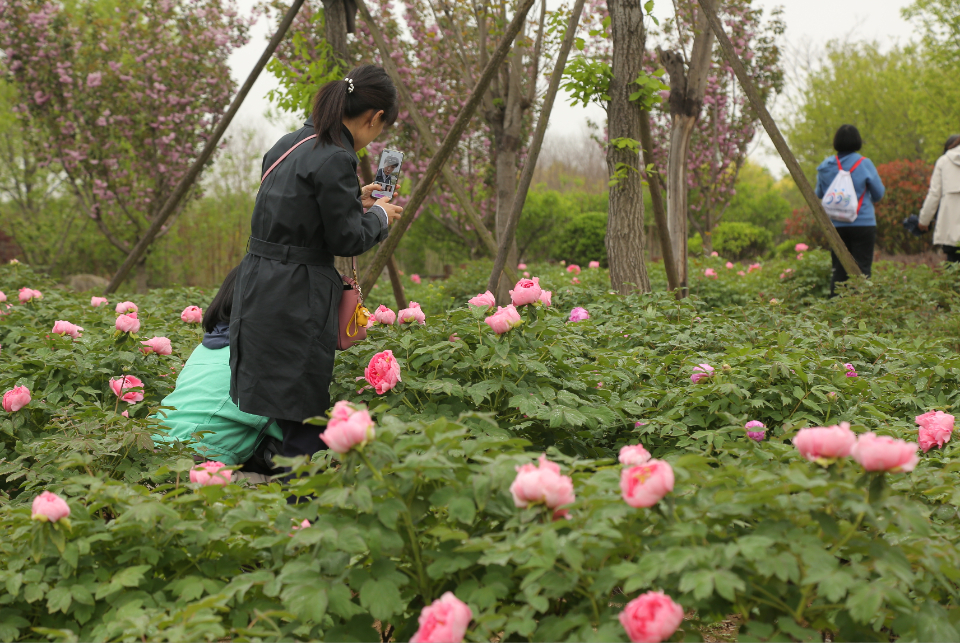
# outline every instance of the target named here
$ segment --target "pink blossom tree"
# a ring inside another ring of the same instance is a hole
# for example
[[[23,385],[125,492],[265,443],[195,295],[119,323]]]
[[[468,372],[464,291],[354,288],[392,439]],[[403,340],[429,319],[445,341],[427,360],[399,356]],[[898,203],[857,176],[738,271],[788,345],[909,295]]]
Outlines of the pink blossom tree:
[[[711,251],[710,232],[720,221],[735,192],[735,184],[757,130],[758,119],[738,83],[731,67],[726,63],[718,46],[714,46],[706,69],[702,106],[687,145],[684,167],[684,179],[688,197],[686,218],[701,235],[707,252]],[[765,100],[782,90],[783,78],[778,40],[784,29],[779,10],[774,10],[766,21],[761,9],[754,7],[751,0],[734,0],[719,3],[720,18],[736,49]],[[695,25],[696,2],[688,0],[677,5],[679,10],[675,17],[664,23],[661,34],[664,39],[662,48],[674,51],[689,51],[698,31]],[[653,113],[654,164],[665,177],[669,174],[670,151],[671,133],[675,119],[670,110],[669,92],[664,92],[665,99]],[[653,52],[648,52],[646,67],[652,71],[659,66]],[[685,246],[685,238],[678,241]]]
[[[46,0],[0,0],[0,48],[8,78],[20,97],[14,109],[34,148],[40,151],[43,163],[62,172],[80,210],[94,221],[105,238],[121,252],[128,254],[162,207],[167,196],[198,155],[235,89],[226,60],[232,50],[246,42],[249,21],[240,17],[232,0],[133,0],[110,10],[107,4],[90,0],[64,5]],[[144,258],[138,268],[138,286],[145,287]]]
[[[431,124],[434,138],[441,140],[461,109],[497,40],[497,33],[512,16],[507,6],[476,11],[473,4],[446,0],[377,0],[368,2],[388,42],[392,57],[424,118]],[[518,172],[531,131],[531,118],[539,107],[539,78],[550,71],[548,62],[562,35],[562,25],[569,8],[553,12],[541,12],[516,40],[513,55],[489,90],[478,118],[463,138],[448,166],[469,194],[472,203],[489,227],[496,226],[497,212],[510,213]],[[331,49],[325,38],[326,24],[321,11],[305,6],[293,27],[294,37],[283,45],[270,69],[280,80],[282,89],[272,97],[280,107],[305,110],[318,84],[331,77]],[[388,137],[368,148],[375,160],[384,146],[405,149],[404,182],[415,183],[431,159],[417,130],[403,111]],[[476,253],[483,247],[467,217],[462,216],[451,194],[441,184],[422,209]],[[366,25],[358,17],[355,34],[347,39],[348,65],[379,60],[379,51]],[[279,10],[278,0],[267,0],[266,7]],[[541,37],[540,22],[545,24]]]

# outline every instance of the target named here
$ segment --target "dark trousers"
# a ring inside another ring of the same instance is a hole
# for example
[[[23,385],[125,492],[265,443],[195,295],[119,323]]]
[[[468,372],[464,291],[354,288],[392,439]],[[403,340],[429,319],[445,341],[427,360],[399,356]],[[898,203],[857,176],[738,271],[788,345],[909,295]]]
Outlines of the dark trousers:
[[[857,265],[866,277],[871,277],[872,267],[876,237],[876,226],[853,226],[836,228],[837,232],[852,255]],[[830,290],[830,295],[835,296],[835,284],[847,281],[848,275],[835,253],[831,252],[832,258],[832,272]]]
[[[956,263],[960,262],[960,249],[954,246],[949,246],[943,245],[942,249],[946,256],[946,260],[949,262]]]
[[[283,436],[281,455],[285,457],[294,457],[304,455],[312,456],[316,452],[327,448],[325,443],[320,439],[319,435],[324,427],[288,420],[278,419],[277,423],[281,429]]]
[[[294,457],[304,455],[312,456],[316,452],[327,448],[325,443],[320,439],[319,435],[323,427],[290,420],[277,419],[277,423],[281,429],[283,436],[281,454],[285,457]],[[287,499],[287,504],[296,504],[309,501],[311,497],[300,497],[291,494]],[[284,477],[285,482],[289,482],[293,476],[289,475]],[[290,468],[284,468],[285,472],[290,473]]]

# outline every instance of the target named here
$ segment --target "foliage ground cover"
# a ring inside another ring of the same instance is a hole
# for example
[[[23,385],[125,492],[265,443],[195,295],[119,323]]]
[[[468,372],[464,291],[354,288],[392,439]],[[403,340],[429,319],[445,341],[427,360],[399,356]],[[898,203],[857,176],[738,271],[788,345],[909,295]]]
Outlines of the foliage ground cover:
[[[471,609],[468,640],[628,640],[618,615],[643,592],[661,591],[681,605],[686,616],[674,638],[699,641],[711,625],[737,616],[741,640],[921,640],[960,640],[956,439],[921,454],[913,472],[868,472],[850,457],[810,463],[791,444],[799,429],[849,422],[853,430],[917,441],[916,416],[934,409],[952,414],[958,403],[957,296],[953,271],[879,264],[872,282],[851,285],[839,299],[824,299],[830,256],[817,250],[752,266],[710,256],[695,264],[691,298],[680,302],[663,293],[625,297],[608,293],[606,270],[542,264],[526,267],[551,294],[551,305],[522,305],[519,326],[498,335],[483,321],[490,311],[466,303],[487,279],[480,265],[446,282],[410,286],[426,322],[372,327],[367,340],[340,355],[331,394],[371,411],[376,433],[362,448],[293,463],[301,475],[291,484],[203,486],[188,480],[195,465],[189,445],[156,442],[156,410],[201,335],[198,326],[180,319],[185,306],[206,304],[210,295],[189,288],[138,295],[138,335],[116,331],[116,301],[94,308],[87,297],[64,294],[24,265],[0,266],[0,290],[7,294],[0,323],[0,390],[28,387],[32,400],[23,408],[0,415],[0,521],[7,536],[0,543],[0,640],[411,640],[423,608],[450,592]],[[621,495],[620,448],[638,443],[673,470],[673,490],[648,508],[630,506]],[[518,469],[543,453],[571,480],[575,498],[561,519],[541,503],[519,508],[511,488]],[[381,395],[367,388],[363,373],[373,355],[392,350],[402,379]],[[71,514],[57,521],[31,520],[31,502],[45,489],[67,500]],[[128,374],[143,381],[142,400],[120,401],[109,382]],[[142,343],[157,335],[171,339],[172,355],[142,352]],[[59,319],[83,327],[79,338],[52,333]],[[751,421],[765,425],[765,439],[751,440],[743,427]],[[20,288],[39,290],[43,297],[19,303]],[[295,506],[284,502],[290,492],[306,500]],[[576,306],[590,317],[569,322]]]

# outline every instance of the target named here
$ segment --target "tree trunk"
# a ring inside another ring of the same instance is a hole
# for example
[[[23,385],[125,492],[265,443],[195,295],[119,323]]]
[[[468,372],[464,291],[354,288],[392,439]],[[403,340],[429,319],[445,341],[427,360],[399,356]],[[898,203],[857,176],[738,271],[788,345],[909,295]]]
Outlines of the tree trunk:
[[[688,213],[687,160],[690,140],[701,111],[710,67],[713,35],[707,23],[703,11],[698,7],[697,12],[696,33],[688,63],[681,53],[658,50],[660,60],[669,75],[670,83],[669,107],[672,121],[667,173],[667,206],[668,230],[673,250],[681,293],[685,296],[687,292],[687,247]]]
[[[498,120],[492,124],[496,149],[496,228],[498,245],[502,242],[502,237],[506,232],[517,187],[517,159],[521,143],[523,109],[521,102],[518,65],[510,64],[509,87],[505,104]],[[501,277],[495,297],[500,305],[507,305],[510,301],[509,290],[514,286]],[[516,266],[518,262],[516,238],[510,240],[511,245],[506,261],[507,265]],[[513,60],[517,60],[520,56],[515,53]]]
[[[688,281],[687,274],[688,253],[687,248],[688,231],[687,210],[688,199],[686,163],[691,135],[697,119],[689,116],[674,115],[672,119],[667,174],[667,209],[668,231],[673,251],[679,287],[686,294]]]
[[[148,288],[146,264],[146,257],[143,257],[136,265],[136,292],[139,294],[144,294],[148,292]]]
[[[639,153],[609,145],[606,154],[608,170],[612,176],[622,163],[629,169],[609,191],[608,221],[605,243],[610,271],[611,286],[623,295],[632,291],[649,292],[650,287],[644,258],[645,236],[642,185]],[[641,73],[645,39],[641,4],[633,0],[608,0],[613,45],[612,76],[609,89],[608,122],[608,136],[610,140],[618,138],[640,139],[640,105],[629,100],[630,86]]]
[[[339,59],[342,68],[348,59],[347,44],[347,12],[344,0],[322,0],[324,10],[325,32],[325,38]],[[344,69],[345,74],[350,69]]]

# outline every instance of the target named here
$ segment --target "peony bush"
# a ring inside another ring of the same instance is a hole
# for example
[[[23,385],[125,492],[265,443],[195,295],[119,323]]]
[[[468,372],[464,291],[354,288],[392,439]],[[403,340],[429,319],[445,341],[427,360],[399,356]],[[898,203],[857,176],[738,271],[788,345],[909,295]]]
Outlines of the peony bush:
[[[199,338],[197,326],[180,320],[185,304],[207,302],[213,293],[194,290],[157,291],[121,308],[65,294],[24,265],[0,267],[0,290],[37,289],[44,297],[12,303],[0,322],[0,450],[0,629],[0,640],[494,640],[698,640],[719,623],[738,627],[740,640],[952,640],[960,638],[957,440],[951,440],[960,373],[948,319],[927,326],[924,334],[895,332],[864,306],[907,318],[904,290],[923,275],[899,274],[903,288],[848,292],[822,309],[789,296],[774,265],[740,278],[716,256],[717,287],[733,279],[754,280],[765,293],[737,309],[696,296],[681,302],[662,294],[622,298],[606,292],[603,270],[583,270],[575,286],[564,267],[528,267],[542,293],[511,305],[501,332],[487,321],[498,308],[476,288],[458,306],[430,308],[430,298],[416,296],[427,322],[399,324],[384,311],[365,341],[338,355],[330,417],[311,419],[331,448],[313,458],[287,461],[295,477],[255,487],[218,462],[206,461],[187,445],[155,441],[158,407]],[[117,332],[117,316],[136,313],[140,330]],[[83,328],[78,337],[50,332],[59,319]],[[944,289],[935,293],[947,311],[955,299]],[[590,315],[571,324],[575,307]],[[815,265],[818,250],[801,260]]]

